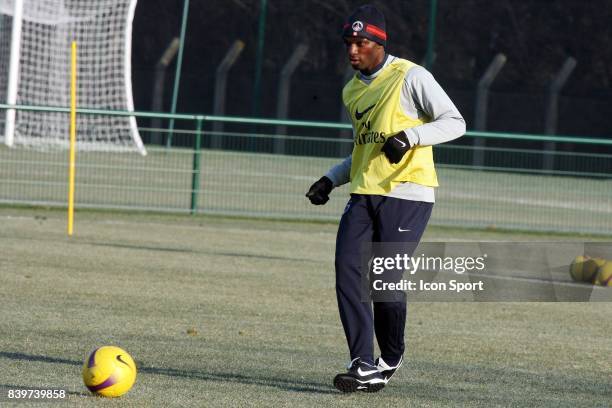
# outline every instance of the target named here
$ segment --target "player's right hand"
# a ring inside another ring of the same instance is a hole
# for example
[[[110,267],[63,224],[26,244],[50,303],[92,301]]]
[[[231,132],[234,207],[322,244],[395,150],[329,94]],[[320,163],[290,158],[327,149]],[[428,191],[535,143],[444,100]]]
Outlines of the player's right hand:
[[[317,205],[322,205],[326,203],[329,199],[329,195],[333,189],[333,184],[331,180],[327,177],[323,176],[311,186],[306,195],[309,199],[312,204]]]

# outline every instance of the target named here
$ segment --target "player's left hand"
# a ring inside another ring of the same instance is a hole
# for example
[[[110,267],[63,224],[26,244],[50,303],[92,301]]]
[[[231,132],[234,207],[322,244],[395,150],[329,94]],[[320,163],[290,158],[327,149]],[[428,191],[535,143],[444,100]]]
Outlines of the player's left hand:
[[[402,131],[388,138],[381,149],[381,152],[383,152],[391,164],[395,164],[399,163],[408,150],[412,147],[405,132]]]

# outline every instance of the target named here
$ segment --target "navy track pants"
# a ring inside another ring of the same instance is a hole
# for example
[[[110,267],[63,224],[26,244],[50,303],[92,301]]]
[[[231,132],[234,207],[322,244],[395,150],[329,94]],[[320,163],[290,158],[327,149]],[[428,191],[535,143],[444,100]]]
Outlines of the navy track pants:
[[[340,316],[348,344],[351,360],[358,357],[369,364],[374,362],[373,336],[375,331],[382,358],[391,365],[397,362],[404,351],[404,332],[406,317],[406,302],[374,302],[366,301],[362,299],[362,273],[369,273],[362,270],[362,248],[367,244],[373,242],[407,242],[418,243],[426,227],[432,211],[433,203],[406,200],[383,196],[352,194],[341,219],[337,235],[335,259],[336,281],[336,291]]]

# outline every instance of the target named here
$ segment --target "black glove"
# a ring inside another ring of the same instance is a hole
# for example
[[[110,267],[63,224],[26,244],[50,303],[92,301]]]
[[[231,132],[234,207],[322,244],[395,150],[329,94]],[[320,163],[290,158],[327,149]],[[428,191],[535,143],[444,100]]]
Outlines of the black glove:
[[[395,164],[400,162],[405,154],[412,147],[405,132],[402,131],[388,138],[381,149],[381,152],[383,152],[391,164]]]
[[[333,188],[334,187],[332,181],[328,177],[324,176],[321,178],[312,185],[306,194],[312,204],[317,205],[322,205],[326,203],[329,199],[329,195]]]

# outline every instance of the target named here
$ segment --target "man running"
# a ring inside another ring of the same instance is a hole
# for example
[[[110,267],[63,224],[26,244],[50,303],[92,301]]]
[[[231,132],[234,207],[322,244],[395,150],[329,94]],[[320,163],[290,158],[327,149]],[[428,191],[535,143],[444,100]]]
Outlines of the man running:
[[[312,185],[306,195],[314,205],[325,205],[333,188],[350,182],[351,196],[341,218],[337,236],[335,258],[337,302],[351,357],[347,372],[334,377],[334,386],[342,392],[375,392],[383,388],[402,363],[404,350],[404,332],[406,317],[406,300],[372,303],[362,301],[362,263],[362,247],[364,243],[418,243],[428,223],[435,199],[434,190],[438,185],[431,146],[458,138],[465,133],[465,121],[445,92],[426,69],[411,62],[388,54],[385,49],[387,40],[385,17],[374,6],[366,5],[355,10],[344,24],[342,33],[351,66],[358,72],[343,88],[342,98],[351,119],[354,133],[354,146],[352,154]],[[373,341],[374,332],[382,355],[375,360]]]

